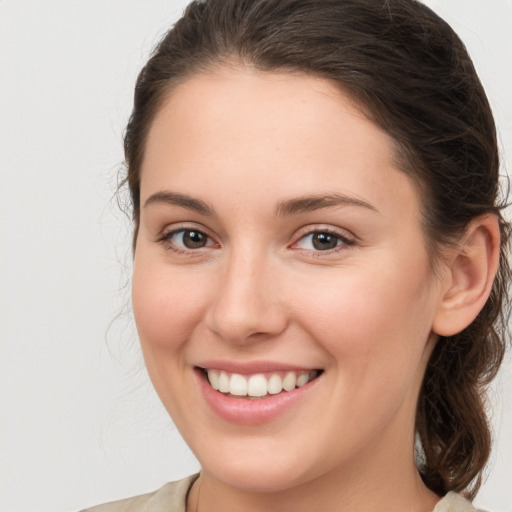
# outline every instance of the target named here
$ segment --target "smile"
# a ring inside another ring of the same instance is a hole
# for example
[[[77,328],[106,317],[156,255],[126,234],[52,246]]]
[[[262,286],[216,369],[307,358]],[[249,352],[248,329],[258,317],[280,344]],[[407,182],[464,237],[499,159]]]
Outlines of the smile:
[[[195,367],[195,372],[201,393],[206,403],[215,416],[227,422],[242,425],[256,425],[276,420],[287,411],[296,409],[313,394],[315,389],[322,389],[321,384],[325,373],[324,369],[291,368],[275,363],[265,362],[246,364],[233,364],[225,361],[218,363],[213,362]]]
[[[288,392],[305,385],[314,379],[319,375],[319,371],[315,370],[307,371],[290,371],[258,373],[250,375],[245,375],[214,369],[205,369],[207,380],[210,385],[215,391],[235,397],[240,397],[261,398],[270,395],[276,395],[283,392]]]

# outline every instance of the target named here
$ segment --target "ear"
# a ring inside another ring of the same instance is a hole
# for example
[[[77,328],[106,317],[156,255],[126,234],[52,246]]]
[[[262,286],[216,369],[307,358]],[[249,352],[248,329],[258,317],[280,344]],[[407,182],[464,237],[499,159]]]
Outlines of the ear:
[[[495,276],[499,265],[500,245],[500,233],[499,222],[496,216],[489,214],[473,220],[468,226],[458,246],[448,250],[449,255],[446,261],[446,273],[443,279],[444,287],[438,309],[434,318],[432,330],[437,334],[445,337],[454,335],[460,332],[470,325],[484,306],[490,294]]]

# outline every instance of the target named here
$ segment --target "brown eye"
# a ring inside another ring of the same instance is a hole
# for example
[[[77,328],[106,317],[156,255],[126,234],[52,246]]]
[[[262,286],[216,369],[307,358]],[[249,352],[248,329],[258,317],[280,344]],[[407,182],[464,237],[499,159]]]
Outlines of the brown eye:
[[[312,234],[311,235],[311,242],[314,249],[319,250],[328,250],[336,248],[340,243],[340,237],[331,233],[325,232],[317,232]]]
[[[190,230],[184,230],[180,233],[182,233],[182,242],[185,247],[189,249],[196,249],[201,248],[206,246],[208,239],[206,235],[198,231]]]
[[[200,231],[192,229],[178,229],[180,230],[173,231],[164,236],[162,240],[169,244],[169,248],[173,247],[179,250],[195,250],[214,245],[212,240],[204,233]]]
[[[342,234],[337,232],[325,230],[314,230],[304,235],[294,244],[294,248],[315,252],[327,252],[345,248],[354,245],[355,242]]]

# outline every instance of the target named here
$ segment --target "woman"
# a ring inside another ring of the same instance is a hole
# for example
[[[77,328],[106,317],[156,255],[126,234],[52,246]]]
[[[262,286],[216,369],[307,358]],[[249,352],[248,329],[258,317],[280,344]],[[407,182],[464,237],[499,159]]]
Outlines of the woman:
[[[126,130],[125,149],[134,220],[133,307],[146,365],[160,399],[201,464],[201,475],[166,485],[158,492],[99,507],[94,510],[197,511],[349,510],[474,511],[468,500],[475,496],[491,446],[482,393],[499,368],[505,348],[503,314],[510,273],[505,254],[510,226],[501,217],[498,196],[499,164],[494,123],[485,94],[464,47],[452,30],[425,6],[413,0],[214,0],[193,3],[164,39],[138,77],[133,114]]]

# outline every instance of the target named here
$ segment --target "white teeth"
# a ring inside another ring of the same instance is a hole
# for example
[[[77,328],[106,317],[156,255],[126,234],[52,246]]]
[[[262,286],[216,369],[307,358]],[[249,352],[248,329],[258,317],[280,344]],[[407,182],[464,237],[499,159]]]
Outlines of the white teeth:
[[[297,380],[296,375],[294,372],[288,372],[283,380],[283,387],[286,391],[290,391],[294,389],[295,389]]]
[[[287,372],[283,379],[279,373],[272,373],[268,379],[264,374],[255,374],[250,377],[234,373],[230,375],[225,371],[221,371],[213,369],[207,369],[208,380],[212,388],[223,393],[229,393],[235,396],[239,396],[262,397],[268,394],[273,395],[277,394],[283,391],[291,391],[297,387],[302,387],[318,375],[318,371],[303,372],[297,372],[293,371]]]
[[[230,391],[230,380],[226,372],[222,371],[221,370],[219,377],[219,388],[218,390],[223,393],[229,393]]]
[[[268,393],[271,394],[277,394],[281,392],[283,388],[282,384],[282,380],[279,375],[275,374],[273,374],[270,378],[268,382]]]
[[[229,390],[230,394],[237,396],[247,396],[248,383],[246,379],[242,375],[236,374],[232,374],[230,379],[229,386]]]
[[[297,379],[296,383],[297,387],[301,387],[307,383],[308,381],[309,383],[309,374],[305,373],[301,373],[297,378]],[[213,388],[213,383],[212,386]]]
[[[249,378],[247,387],[249,396],[258,397],[267,395],[267,381],[264,375],[254,375]]]
[[[208,370],[207,373],[209,382],[214,390],[219,390],[219,372],[216,370]]]

